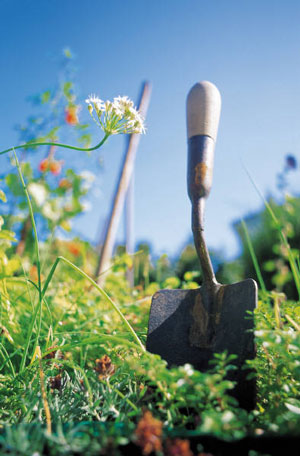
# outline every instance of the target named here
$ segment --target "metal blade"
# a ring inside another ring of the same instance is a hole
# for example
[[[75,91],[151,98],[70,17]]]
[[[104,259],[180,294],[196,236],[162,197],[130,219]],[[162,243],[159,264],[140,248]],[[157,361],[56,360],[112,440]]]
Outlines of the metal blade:
[[[147,342],[146,347],[150,352],[158,354],[167,361],[170,366],[190,363],[197,369],[201,371],[207,370],[214,353],[226,351],[230,354],[236,354],[237,358],[234,363],[239,368],[231,373],[230,378],[238,383],[233,394],[238,399],[241,406],[247,409],[253,408],[255,397],[255,381],[246,381],[247,371],[241,369],[247,359],[253,359],[255,355],[254,336],[253,332],[254,322],[248,311],[253,312],[257,302],[257,286],[254,280],[249,279],[235,284],[221,286],[218,296],[218,309],[214,309],[215,313],[213,318],[204,302],[206,297],[202,288],[194,290],[161,290],[153,296],[150,313]]]

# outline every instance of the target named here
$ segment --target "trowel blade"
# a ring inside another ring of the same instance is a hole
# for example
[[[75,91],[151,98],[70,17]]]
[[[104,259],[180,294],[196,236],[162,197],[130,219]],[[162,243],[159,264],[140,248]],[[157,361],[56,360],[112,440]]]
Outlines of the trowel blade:
[[[213,358],[213,354],[226,351],[230,354],[237,354],[237,359],[233,362],[238,368],[230,373],[229,378],[237,383],[232,395],[238,399],[241,407],[251,410],[255,403],[255,381],[246,379],[248,372],[242,368],[247,359],[253,359],[255,355],[254,335],[253,330],[254,325],[253,318],[249,312],[253,312],[257,303],[257,286],[255,280],[249,279],[234,284],[221,286],[216,322],[212,322],[209,313],[203,305],[203,292],[201,288],[194,290],[161,290],[153,296],[150,313],[146,347],[148,351],[159,355],[168,362],[169,366],[178,366],[187,363],[191,364],[200,371],[205,371],[210,367],[209,362]]]

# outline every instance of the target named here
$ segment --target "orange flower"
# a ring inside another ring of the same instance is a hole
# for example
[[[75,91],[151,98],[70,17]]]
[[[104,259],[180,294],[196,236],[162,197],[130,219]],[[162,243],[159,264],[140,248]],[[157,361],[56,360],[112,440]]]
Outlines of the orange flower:
[[[67,124],[72,125],[77,125],[79,121],[78,122],[77,110],[78,112],[78,107],[76,106],[70,106],[66,108],[65,115],[65,120]]]
[[[29,275],[30,279],[36,282],[38,282],[38,270],[36,265],[32,265],[29,271]],[[43,278],[43,276],[41,273],[41,278]]]
[[[52,173],[52,174],[56,175],[60,174],[61,170],[61,162],[56,161],[52,161],[50,164],[50,170]]]
[[[142,418],[140,420],[135,431],[135,434],[137,438],[136,442],[138,446],[142,448],[143,455],[147,456],[148,455],[153,452],[162,450],[162,431],[163,423],[160,421],[154,418],[150,411],[145,411]]]
[[[67,212],[72,212],[72,206],[69,204],[68,204],[64,206],[64,211]]]
[[[64,189],[68,189],[72,187],[72,183],[67,179],[66,178],[62,178],[59,182],[59,187]]]
[[[42,172],[46,172],[47,171],[49,166],[49,162],[48,159],[44,159],[40,162],[39,166],[39,170]]]
[[[99,379],[104,379],[102,378],[108,377],[114,374],[115,370],[115,366],[116,365],[112,364],[111,359],[107,356],[109,355],[105,355],[100,358],[101,359],[96,359],[96,365],[95,369],[99,374]]]
[[[80,246],[75,242],[69,242],[68,247],[69,252],[71,253],[75,256],[79,256],[80,252]]]
[[[168,456],[193,456],[193,452],[190,449],[190,444],[189,440],[184,439],[178,439],[172,440],[174,441],[168,439],[166,443],[165,455]]]

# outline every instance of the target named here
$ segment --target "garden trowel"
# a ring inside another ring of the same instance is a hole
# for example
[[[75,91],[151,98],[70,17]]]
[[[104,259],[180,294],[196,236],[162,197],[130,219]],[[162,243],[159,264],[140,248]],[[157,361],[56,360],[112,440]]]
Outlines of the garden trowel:
[[[205,201],[210,191],[212,180],[214,151],[220,114],[221,100],[219,91],[212,83],[206,81],[194,84],[188,95],[187,102],[188,168],[187,173],[188,194],[192,204],[192,228],[196,250],[201,264],[203,283],[200,288],[188,290],[160,290],[152,298],[148,330],[147,348],[150,352],[158,354],[167,361],[169,366],[191,364],[200,371],[206,371],[210,366],[209,361],[214,358],[214,353],[226,352],[237,355],[233,363],[237,366],[229,375],[229,379],[237,382],[232,394],[237,399],[241,407],[250,410],[255,407],[255,379],[248,380],[249,369],[244,369],[245,361],[254,358],[255,354],[252,313],[256,307],[257,297],[257,286],[255,280],[249,279],[230,285],[224,285],[217,283],[203,234],[204,212]]]

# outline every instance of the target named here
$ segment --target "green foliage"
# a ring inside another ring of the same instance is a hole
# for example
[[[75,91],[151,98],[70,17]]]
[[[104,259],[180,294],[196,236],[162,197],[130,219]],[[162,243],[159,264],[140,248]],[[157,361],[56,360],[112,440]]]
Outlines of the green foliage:
[[[256,410],[246,413],[231,395],[234,384],[227,375],[233,368],[234,355],[223,353],[215,354],[209,372],[199,372],[189,365],[168,368],[165,361],[143,349],[146,339],[151,295],[161,287],[172,289],[197,287],[200,279],[195,251],[189,245],[183,252],[175,268],[165,254],[158,258],[155,269],[151,263],[149,247],[145,243],[133,258],[121,249],[106,278],[106,290],[102,289],[91,277],[98,257],[91,245],[77,238],[67,242],[46,236],[43,243],[39,243],[35,219],[44,218],[50,231],[60,226],[68,230],[68,221],[82,210],[81,198],[88,192],[84,177],[70,169],[66,171],[63,186],[49,180],[50,163],[53,157],[50,151],[45,166],[38,176],[28,161],[19,162],[15,154],[16,172],[8,173],[5,181],[16,202],[16,212],[0,218],[0,428],[0,451],[5,454],[25,455],[40,454],[119,454],[120,447],[137,441],[137,429],[145,410],[150,411],[152,418],[162,429],[162,439],[184,431],[187,436],[208,434],[229,440],[262,433],[299,434],[300,421],[300,302],[291,299],[300,279],[299,264],[299,199],[290,197],[282,207],[269,201],[259,217],[260,227],[254,232],[243,231],[244,241],[249,249],[247,275],[261,274],[261,299],[255,314],[256,358],[248,363],[257,379],[258,397]],[[72,82],[66,81],[62,89],[68,108],[73,108],[75,101]],[[11,245],[17,240],[10,228],[16,221],[24,223],[16,252]],[[133,265],[136,272],[136,286],[131,290],[125,278],[126,268]],[[39,102],[46,105],[53,101],[53,93],[47,90],[40,95]],[[215,254],[212,261],[219,269],[219,274],[226,275],[226,267],[221,266],[220,254]],[[231,278],[243,273],[241,266],[231,265],[228,270]],[[54,138],[60,131],[54,126],[44,136]],[[271,258],[265,255],[266,244],[272,253]],[[0,190],[0,200],[6,201],[5,193]],[[85,126],[78,126],[78,131],[85,131]],[[273,284],[278,291],[269,292]],[[20,255],[21,242],[26,244]],[[289,293],[289,301],[281,291]],[[251,273],[250,260],[255,265]],[[66,59],[71,56],[66,49]]]
[[[169,369],[159,356],[142,351],[108,300],[86,281],[86,274],[78,275],[79,269],[69,267],[70,262],[64,262],[54,274],[49,271],[52,260],[44,263],[41,257],[43,284],[46,291],[40,328],[36,319],[33,328],[24,369],[20,369],[27,338],[26,330],[32,323],[32,308],[38,297],[38,288],[22,276],[16,277],[7,272],[2,281],[1,295],[2,299],[1,314],[0,421],[5,431],[0,440],[3,449],[10,447],[16,452],[24,439],[23,454],[34,448],[39,452],[46,444],[50,451],[65,451],[67,446],[79,452],[88,447],[91,454],[95,454],[111,443],[108,434],[119,446],[134,440],[134,431],[143,409],[147,409],[164,424],[164,433],[177,432],[181,429],[192,430],[199,435],[208,433],[225,439],[236,439],[255,432],[297,433],[300,424],[299,403],[300,307],[293,302],[284,300],[283,295],[273,293],[260,302],[255,316],[256,324],[257,357],[251,364],[258,374],[258,405],[255,411],[248,413],[238,407],[230,392],[234,385],[225,376],[232,369],[230,356],[225,353],[216,355],[210,371],[205,373],[194,370],[190,365]],[[127,259],[124,255],[113,267],[106,281],[107,290],[140,338],[145,341],[150,300],[143,290],[130,290],[124,277]],[[86,264],[84,257],[90,254],[88,247],[78,239],[69,251],[67,242],[61,241],[51,249],[51,256],[59,251]],[[91,421],[106,423],[105,437],[90,425],[87,437],[80,436],[78,425],[64,426],[68,422],[82,423],[82,429]],[[54,433],[46,435],[40,426],[46,419],[42,383],[44,385]],[[99,360],[106,356],[110,358],[110,370],[99,372]],[[165,279],[165,286],[176,288],[180,283],[176,276]],[[184,280],[192,284],[196,273],[185,273]],[[35,351],[37,336],[41,354],[41,366]],[[28,429],[39,434],[33,443]],[[36,426],[29,428],[24,426],[25,421]],[[42,257],[48,249],[41,251]]]
[[[269,290],[275,289],[283,292],[292,299],[298,299],[299,296],[292,267],[290,263],[299,261],[300,229],[300,198],[296,197],[286,196],[285,200],[283,204],[279,204],[272,200],[268,201],[269,208],[267,207],[257,213],[247,217],[245,221],[251,240],[252,247],[261,271],[266,289]],[[225,265],[224,270],[224,276],[235,266],[238,270],[237,281],[244,277],[257,277],[257,273],[249,247],[246,234],[241,223],[236,223],[235,227],[243,245],[243,252],[241,257],[229,265]],[[275,217],[275,220],[270,213],[270,208]]]
[[[20,158],[21,168],[31,196],[34,211],[37,216],[39,226],[43,228],[44,237],[58,227],[68,232],[72,229],[71,224],[72,218],[84,211],[84,197],[92,183],[91,179],[77,174],[71,169],[64,170],[63,160],[59,159],[60,152],[54,144],[46,146],[25,148]],[[74,136],[82,146],[88,147],[91,141],[91,136],[88,130],[88,125],[80,122],[78,114],[80,107],[78,103],[72,73],[69,67],[71,56],[68,49],[64,54],[64,58],[59,82],[50,89],[45,90],[30,98],[34,109],[40,111],[28,118],[27,122],[17,127],[20,133],[20,139],[28,144],[47,143],[57,143],[62,135]],[[6,218],[8,228],[17,232],[20,228],[21,238],[21,245],[18,249],[19,253],[32,248],[33,244],[30,227],[28,209],[25,196],[16,171],[13,160],[11,160],[10,165],[11,170],[6,173],[4,182],[9,193],[10,211]],[[4,201],[2,193],[0,191],[0,200]]]
[[[198,271],[198,273],[194,275],[194,279],[199,282],[201,275],[199,265],[199,261],[196,250],[194,244],[190,243],[185,246],[180,255],[177,261],[176,266],[176,273],[179,278],[183,279],[185,273],[192,271]]]
[[[255,333],[257,346],[257,358],[250,363],[257,373],[258,389],[258,409],[256,413],[257,425],[269,431],[284,433],[296,433],[300,425],[300,367],[299,363],[300,355],[300,328],[299,324],[300,310],[300,305],[292,301],[283,301],[280,295],[273,294],[272,301],[261,301],[256,312],[256,325],[257,329]]]

